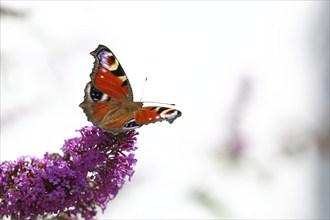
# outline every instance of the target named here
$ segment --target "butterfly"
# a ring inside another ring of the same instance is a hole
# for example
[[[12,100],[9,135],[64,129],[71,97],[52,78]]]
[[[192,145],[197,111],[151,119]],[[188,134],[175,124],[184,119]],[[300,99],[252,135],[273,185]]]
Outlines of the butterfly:
[[[129,81],[120,63],[112,51],[104,45],[99,45],[95,50],[90,53],[95,59],[94,66],[90,75],[91,81],[86,84],[84,100],[80,105],[86,115],[88,120],[105,132],[109,132],[115,135],[124,132],[140,127],[147,124],[159,121],[167,121],[171,123],[182,114],[180,111],[172,108],[157,106],[148,106],[144,107],[144,102],[137,102],[133,101],[133,92]]]

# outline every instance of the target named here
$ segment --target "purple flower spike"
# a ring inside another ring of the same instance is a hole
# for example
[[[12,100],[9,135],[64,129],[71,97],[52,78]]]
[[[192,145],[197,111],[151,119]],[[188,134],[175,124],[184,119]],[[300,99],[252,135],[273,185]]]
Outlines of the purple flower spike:
[[[137,161],[132,151],[136,150],[136,138],[137,132],[133,130],[129,132],[120,134],[115,136],[110,133],[106,133],[93,126],[80,128],[81,137],[74,138],[66,140],[62,148],[63,156],[59,154],[50,154],[46,153],[42,159],[28,156],[19,158],[15,161],[5,161],[1,163],[0,172],[0,218],[7,217],[14,219],[34,219],[38,217],[48,218],[57,217],[61,219],[76,219],[80,218],[89,219],[95,219],[97,206],[106,209],[107,203],[111,200],[115,198],[118,192],[122,187],[127,177],[130,179],[134,173],[133,168]]]

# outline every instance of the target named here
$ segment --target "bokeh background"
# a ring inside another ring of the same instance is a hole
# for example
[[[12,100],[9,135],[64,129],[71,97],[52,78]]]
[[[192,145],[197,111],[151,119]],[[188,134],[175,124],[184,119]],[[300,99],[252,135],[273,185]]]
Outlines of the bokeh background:
[[[59,152],[64,140],[78,135],[75,130],[90,124],[78,105],[83,99],[83,90],[93,66],[93,57],[89,54],[101,43],[111,48],[119,59],[131,82],[136,100],[140,99],[145,77],[149,77],[142,100],[174,103],[184,114],[172,124],[161,123],[145,126],[139,129],[136,173],[109,205],[105,213],[99,213],[98,219],[124,218],[245,219],[329,219],[329,1],[191,1],[168,2],[134,1],[113,2],[63,1],[53,2],[31,1],[1,1],[1,161],[13,160],[23,155],[41,156],[46,152]]]

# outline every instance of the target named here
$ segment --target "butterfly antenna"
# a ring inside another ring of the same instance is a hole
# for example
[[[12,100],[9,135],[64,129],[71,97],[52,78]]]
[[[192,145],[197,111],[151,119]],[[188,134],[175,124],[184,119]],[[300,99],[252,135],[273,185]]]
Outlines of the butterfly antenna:
[[[140,102],[141,102],[144,92],[145,87],[148,77],[146,77],[144,83],[142,93],[140,98]]]
[[[160,102],[148,101],[143,101],[143,103],[154,103],[159,104],[168,105],[175,106],[175,104],[167,103]]]

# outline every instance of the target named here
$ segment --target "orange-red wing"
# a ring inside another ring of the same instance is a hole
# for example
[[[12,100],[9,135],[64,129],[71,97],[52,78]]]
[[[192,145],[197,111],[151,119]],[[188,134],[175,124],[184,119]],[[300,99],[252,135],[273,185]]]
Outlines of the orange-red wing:
[[[144,107],[139,110],[135,115],[135,122],[140,125],[152,123],[165,120],[171,123],[177,118],[181,116],[181,112],[175,109],[165,107],[155,106],[151,106],[149,107]]]
[[[94,67],[91,75],[92,83],[97,89],[106,94],[111,98],[120,101],[128,100],[129,101],[133,101],[133,95],[131,87],[127,77],[125,73],[118,60],[110,49],[103,45],[99,45],[97,49],[90,53],[95,57]]]

